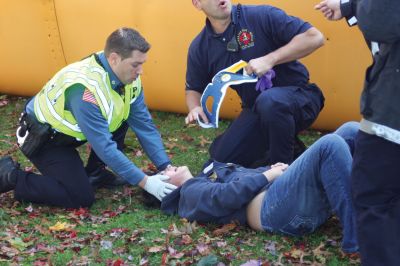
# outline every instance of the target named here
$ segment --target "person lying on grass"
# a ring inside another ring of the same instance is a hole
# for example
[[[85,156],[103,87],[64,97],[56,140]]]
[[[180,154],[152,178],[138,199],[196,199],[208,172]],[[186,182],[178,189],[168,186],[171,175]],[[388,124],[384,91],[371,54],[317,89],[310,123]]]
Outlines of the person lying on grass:
[[[162,173],[170,177],[169,182],[179,187],[161,200],[161,210],[167,214],[176,214],[191,221],[206,222],[226,224],[236,220],[241,224],[248,224],[252,229],[276,233],[281,233],[293,236],[300,236],[314,231],[334,213],[339,217],[343,230],[342,250],[347,253],[353,253],[358,251],[358,245],[355,227],[355,217],[353,209],[349,183],[352,161],[353,140],[358,129],[358,123],[350,122],[345,124],[334,133],[323,136],[306,150],[303,154],[290,165],[279,163],[270,166],[253,169],[245,168],[235,164],[210,161],[206,163],[202,172],[194,177],[187,166],[169,168]]]

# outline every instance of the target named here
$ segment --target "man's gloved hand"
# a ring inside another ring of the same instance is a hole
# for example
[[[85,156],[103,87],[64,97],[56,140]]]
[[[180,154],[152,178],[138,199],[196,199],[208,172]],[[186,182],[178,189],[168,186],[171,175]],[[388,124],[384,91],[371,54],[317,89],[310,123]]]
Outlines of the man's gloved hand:
[[[169,177],[165,175],[156,174],[158,175],[148,176],[144,189],[151,194],[161,201],[164,197],[170,193],[175,189],[177,188],[176,186],[165,182],[163,181],[168,181]]]

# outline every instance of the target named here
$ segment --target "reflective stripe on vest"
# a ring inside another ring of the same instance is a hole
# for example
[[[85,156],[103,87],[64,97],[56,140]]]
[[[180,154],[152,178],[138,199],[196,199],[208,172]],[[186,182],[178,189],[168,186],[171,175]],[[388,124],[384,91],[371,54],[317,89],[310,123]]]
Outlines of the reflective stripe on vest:
[[[108,122],[110,132],[114,132],[129,115],[130,109],[130,103],[135,101],[142,90],[140,76],[131,84],[124,86],[125,92],[123,98],[111,88],[109,77],[107,73],[97,62],[94,55],[90,57],[67,66],[62,69],[51,79],[35,97],[34,107],[36,116],[41,122],[50,124],[54,129],[67,135],[72,136],[80,140],[85,140],[86,138],[83,134],[71,112],[64,109],[65,101],[65,93],[67,89],[76,84],[81,84],[91,92],[95,97],[103,116]]]

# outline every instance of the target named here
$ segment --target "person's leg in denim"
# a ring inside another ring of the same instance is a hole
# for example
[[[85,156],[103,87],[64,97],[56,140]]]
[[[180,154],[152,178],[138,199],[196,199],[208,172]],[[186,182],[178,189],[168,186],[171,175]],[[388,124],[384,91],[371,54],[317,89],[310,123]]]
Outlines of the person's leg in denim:
[[[358,133],[360,125],[359,122],[351,121],[352,122],[347,122],[345,123],[337,129],[334,133],[342,137],[346,142],[349,145],[352,156],[354,154],[355,140],[356,137]]]
[[[356,252],[358,248],[355,226],[355,218],[350,191],[350,175],[352,159],[349,147],[342,137],[335,134],[330,134],[321,138],[297,159],[280,177],[275,180],[267,191],[263,201],[261,212],[261,219],[264,230],[298,236],[312,232],[329,218],[333,210],[339,218],[343,228],[343,234],[342,249],[346,252]]]

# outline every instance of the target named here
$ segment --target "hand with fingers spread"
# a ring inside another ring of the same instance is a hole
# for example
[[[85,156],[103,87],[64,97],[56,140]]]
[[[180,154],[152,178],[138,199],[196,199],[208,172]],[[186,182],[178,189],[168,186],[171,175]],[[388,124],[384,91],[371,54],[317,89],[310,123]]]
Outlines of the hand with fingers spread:
[[[323,1],[322,1],[314,7],[317,10],[321,11],[325,17],[329,20],[339,20],[343,18],[340,7],[340,0],[325,0]]]
[[[165,175],[157,174],[158,175],[148,176],[146,182],[144,186],[144,189],[151,194],[161,201],[163,198],[177,188],[175,185],[165,182],[171,178]]]
[[[206,115],[203,110],[201,106],[197,106],[192,109],[186,117],[185,119],[185,123],[188,124],[194,122],[196,122],[198,117],[205,123],[208,124],[209,122]]]

